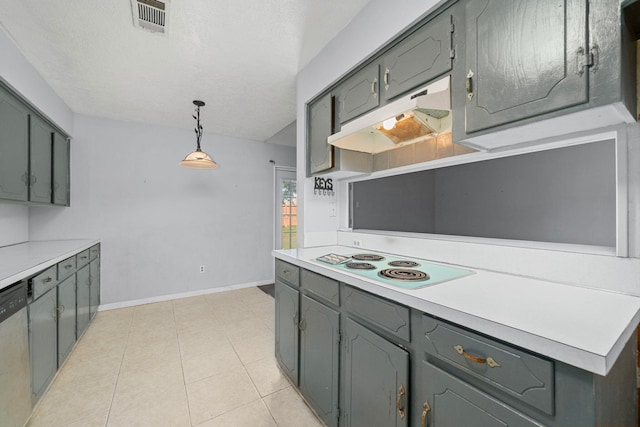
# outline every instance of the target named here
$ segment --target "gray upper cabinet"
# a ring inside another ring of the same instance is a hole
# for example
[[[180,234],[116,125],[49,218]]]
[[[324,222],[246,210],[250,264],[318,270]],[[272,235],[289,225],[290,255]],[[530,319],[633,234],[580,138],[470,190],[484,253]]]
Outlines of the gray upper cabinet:
[[[29,122],[29,112],[19,100],[0,87],[0,199],[16,201],[28,201],[28,194]]]
[[[69,197],[69,185],[70,181],[69,164],[70,155],[69,150],[69,140],[56,131],[53,138],[53,203],[56,205],[68,206],[70,204]]]
[[[295,385],[298,385],[298,351],[299,337],[298,330],[299,308],[299,291],[285,284],[279,280],[275,280],[275,355],[280,366],[283,371]]]
[[[0,84],[0,201],[30,204],[52,204],[68,206],[70,186],[69,171],[69,141],[63,134],[56,130],[54,125],[44,118],[33,108],[8,88]]]
[[[333,133],[334,103],[333,98],[331,94],[327,94],[310,105],[308,111],[308,116],[309,126],[307,138],[308,138],[308,152],[309,170],[310,174],[321,172],[332,168],[334,159],[333,156],[333,147],[327,143],[327,138]]]
[[[475,0],[466,2],[466,84],[465,131],[469,133],[562,109],[587,102],[589,77],[587,43],[587,0],[542,0],[533,2],[526,0]]]
[[[47,124],[34,115],[30,115],[30,181],[29,200],[33,202],[44,203],[51,203],[52,199],[52,147],[53,129]]]
[[[408,396],[409,388],[409,355],[407,351],[393,344],[348,318],[346,322],[345,391],[344,401],[345,405],[345,426],[354,427],[386,426],[391,427],[408,426],[410,397]]]
[[[384,99],[388,100],[414,89],[447,72],[452,69],[454,52],[452,47],[453,19],[451,12],[444,12],[421,27],[382,56],[382,95]]]
[[[305,295],[301,295],[300,342],[300,390],[322,420],[330,427],[334,427],[338,425],[339,340],[339,312],[312,299]]]
[[[367,66],[343,83],[337,91],[338,103],[338,114],[340,123],[342,124],[379,106],[380,102],[379,91],[379,63],[374,63]]]

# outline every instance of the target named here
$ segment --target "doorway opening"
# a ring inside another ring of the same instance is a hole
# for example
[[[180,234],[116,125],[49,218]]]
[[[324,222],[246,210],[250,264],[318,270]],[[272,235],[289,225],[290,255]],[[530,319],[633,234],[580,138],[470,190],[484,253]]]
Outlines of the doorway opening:
[[[276,209],[275,222],[275,249],[293,249],[297,247],[297,195],[296,174],[295,169],[276,166],[275,171],[276,178],[275,193],[275,205]]]

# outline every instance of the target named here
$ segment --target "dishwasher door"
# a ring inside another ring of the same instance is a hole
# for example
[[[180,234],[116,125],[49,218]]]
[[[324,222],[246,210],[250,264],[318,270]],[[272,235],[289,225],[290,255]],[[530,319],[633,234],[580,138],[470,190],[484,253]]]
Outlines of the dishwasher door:
[[[26,302],[26,288],[24,283],[20,283],[0,291],[0,426],[13,427],[22,427],[30,416],[32,408],[30,384],[29,349],[28,344],[28,324]]]

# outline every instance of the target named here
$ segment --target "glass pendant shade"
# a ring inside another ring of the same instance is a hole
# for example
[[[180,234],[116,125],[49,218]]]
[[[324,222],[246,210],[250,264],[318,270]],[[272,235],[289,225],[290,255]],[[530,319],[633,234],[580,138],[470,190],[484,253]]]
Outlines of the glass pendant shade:
[[[195,120],[196,118],[197,124],[195,130],[196,135],[197,149],[186,156],[179,164],[179,165],[183,167],[203,169],[213,169],[218,168],[218,164],[206,153],[201,150],[200,144],[203,133],[203,128],[200,123],[200,108],[206,104],[203,101],[195,100],[193,102],[196,107],[196,115],[192,115]]]
[[[179,164],[180,166],[192,168],[203,168],[214,169],[218,167],[217,163],[206,153],[198,149],[197,150],[188,154]]]

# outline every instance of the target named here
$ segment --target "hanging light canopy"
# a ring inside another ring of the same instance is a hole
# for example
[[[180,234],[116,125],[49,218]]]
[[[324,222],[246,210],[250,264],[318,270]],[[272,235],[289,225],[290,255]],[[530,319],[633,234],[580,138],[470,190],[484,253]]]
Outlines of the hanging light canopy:
[[[201,150],[201,141],[203,130],[203,128],[200,123],[200,108],[206,104],[202,101],[198,100],[194,100],[193,103],[196,107],[196,114],[192,117],[197,120],[197,125],[195,131],[197,138],[197,149],[186,156],[179,164],[181,167],[198,168],[203,168],[214,169],[218,167],[217,163],[206,153]]]

